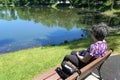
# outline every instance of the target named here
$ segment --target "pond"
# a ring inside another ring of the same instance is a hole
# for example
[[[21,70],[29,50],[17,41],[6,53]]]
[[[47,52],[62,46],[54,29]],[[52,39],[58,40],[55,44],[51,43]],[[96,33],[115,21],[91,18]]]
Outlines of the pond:
[[[0,11],[0,54],[19,50],[24,49],[41,46],[56,45],[58,45],[64,43],[82,38],[87,38],[86,31],[90,29],[90,26],[101,21],[106,23],[110,25],[118,25],[114,20],[114,18],[111,18],[111,22],[113,23],[108,22],[109,17],[108,16],[100,15],[99,12],[87,12],[81,11],[78,9],[64,9],[58,10],[60,9],[44,8],[31,8],[27,7],[29,8],[1,8]],[[120,22],[119,20],[118,23]],[[117,20],[117,17],[116,18]]]

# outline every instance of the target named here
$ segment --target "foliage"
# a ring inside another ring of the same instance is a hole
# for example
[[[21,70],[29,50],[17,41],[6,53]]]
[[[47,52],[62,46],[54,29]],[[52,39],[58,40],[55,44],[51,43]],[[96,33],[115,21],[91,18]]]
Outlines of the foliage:
[[[101,9],[102,7],[102,9],[108,7],[110,8],[108,9],[112,9],[118,7],[119,4],[118,3],[117,5],[118,1],[120,1],[120,0],[4,0],[0,0],[0,4],[1,3],[5,6],[11,6],[9,5],[14,4],[16,6],[27,6],[25,5],[29,6],[33,6],[34,4],[34,6],[45,5],[52,5],[50,4],[61,2],[61,3],[70,4],[70,6],[77,7],[85,7],[92,8],[96,8],[96,7]],[[70,3],[67,3],[68,2]]]
[[[66,8],[59,10],[60,9],[46,8],[42,8],[38,7],[34,8],[27,7],[25,8],[1,8],[0,17],[0,19],[11,21],[16,20],[18,18],[22,19],[23,20],[34,21],[36,23],[42,23],[42,24],[47,26],[49,27],[53,27],[53,26],[55,27],[59,26],[67,28],[68,30],[72,28],[74,26],[81,28],[84,28],[88,26],[90,29],[90,26],[99,22],[104,22],[110,26],[112,27],[113,26],[118,26],[120,22],[119,13],[120,11],[118,10],[114,10],[110,11],[102,13],[102,14],[99,12],[93,10],[89,11],[89,10],[71,9]],[[109,15],[111,11],[111,14],[114,15],[113,14],[116,16],[107,16],[106,14],[109,13]],[[2,11],[4,12],[6,13],[2,13]]]

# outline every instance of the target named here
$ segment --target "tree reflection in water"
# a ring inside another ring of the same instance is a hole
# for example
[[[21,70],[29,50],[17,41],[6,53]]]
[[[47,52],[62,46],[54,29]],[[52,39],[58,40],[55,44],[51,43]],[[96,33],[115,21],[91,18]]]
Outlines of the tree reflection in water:
[[[0,41],[2,41],[7,44],[4,44],[0,43],[0,53],[4,53],[18,50],[23,49],[29,48],[31,47],[51,45],[58,45],[62,43],[66,43],[70,41],[86,37],[86,30],[89,30],[91,25],[95,24],[99,22],[104,22],[109,25],[112,26],[117,26],[120,24],[120,20],[119,15],[120,14],[116,13],[117,16],[113,17],[102,15],[98,12],[92,11],[85,11],[78,9],[65,9],[58,10],[50,8],[10,8],[6,9],[2,8],[0,12],[0,22],[1,26],[0,33]],[[7,42],[6,38],[7,39],[11,39],[13,41],[11,42]],[[3,41],[4,40],[6,41]]]

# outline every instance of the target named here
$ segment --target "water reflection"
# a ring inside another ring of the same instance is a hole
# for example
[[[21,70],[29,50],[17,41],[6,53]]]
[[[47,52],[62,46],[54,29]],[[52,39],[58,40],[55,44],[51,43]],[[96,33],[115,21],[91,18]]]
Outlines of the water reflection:
[[[99,14],[99,12],[88,12],[82,11],[78,9],[65,9],[57,10],[50,8],[14,8],[16,9],[10,8],[5,8],[0,9],[0,53],[2,53],[14,51],[27,48],[39,46],[53,45],[57,45],[62,43],[85,37],[86,37],[86,33],[85,29],[89,29],[91,25],[95,24],[99,22],[104,22],[110,25],[114,26],[119,25],[120,22],[119,13],[117,13],[117,17],[111,17]]]
[[[12,39],[3,39],[1,40],[0,41],[0,47],[7,46],[5,45],[11,44],[15,41]]]
[[[7,21],[12,21],[18,19],[30,21],[34,21],[36,23],[41,23],[49,27],[55,26],[59,26],[64,27],[68,29],[71,29],[74,25],[78,27],[83,27],[80,25],[92,25],[98,22],[104,22],[109,25],[111,26],[115,26],[119,25],[120,21],[120,13],[114,13],[118,16],[110,17],[105,15],[101,15],[99,12],[91,11],[86,11],[78,9],[64,9],[58,10],[50,8],[14,8],[16,9],[10,8],[6,9],[2,8],[0,11],[0,19],[9,20]]]
[[[33,47],[41,46],[52,45],[58,45],[62,43],[86,37],[86,33],[83,29],[77,28],[75,26],[69,30],[66,29],[59,26],[54,26],[50,27],[43,25],[45,24],[40,23],[36,23],[33,21],[18,20],[20,19],[14,21],[10,21],[0,20],[1,24],[0,31],[0,53],[4,53],[14,51],[28,48]]]

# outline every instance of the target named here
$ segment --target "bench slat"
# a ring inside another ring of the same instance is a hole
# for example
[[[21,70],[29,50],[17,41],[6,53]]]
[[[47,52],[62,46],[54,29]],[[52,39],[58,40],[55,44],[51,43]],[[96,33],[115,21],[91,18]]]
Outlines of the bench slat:
[[[61,77],[57,74],[55,74],[51,76],[44,80],[59,80],[60,78]]]
[[[43,74],[38,76],[37,78],[33,79],[34,80],[44,80],[53,75],[57,73],[56,72],[55,69],[52,69],[47,72]]]
[[[75,80],[75,79],[78,75],[78,73],[76,71],[75,73],[66,79],[67,80]]]

